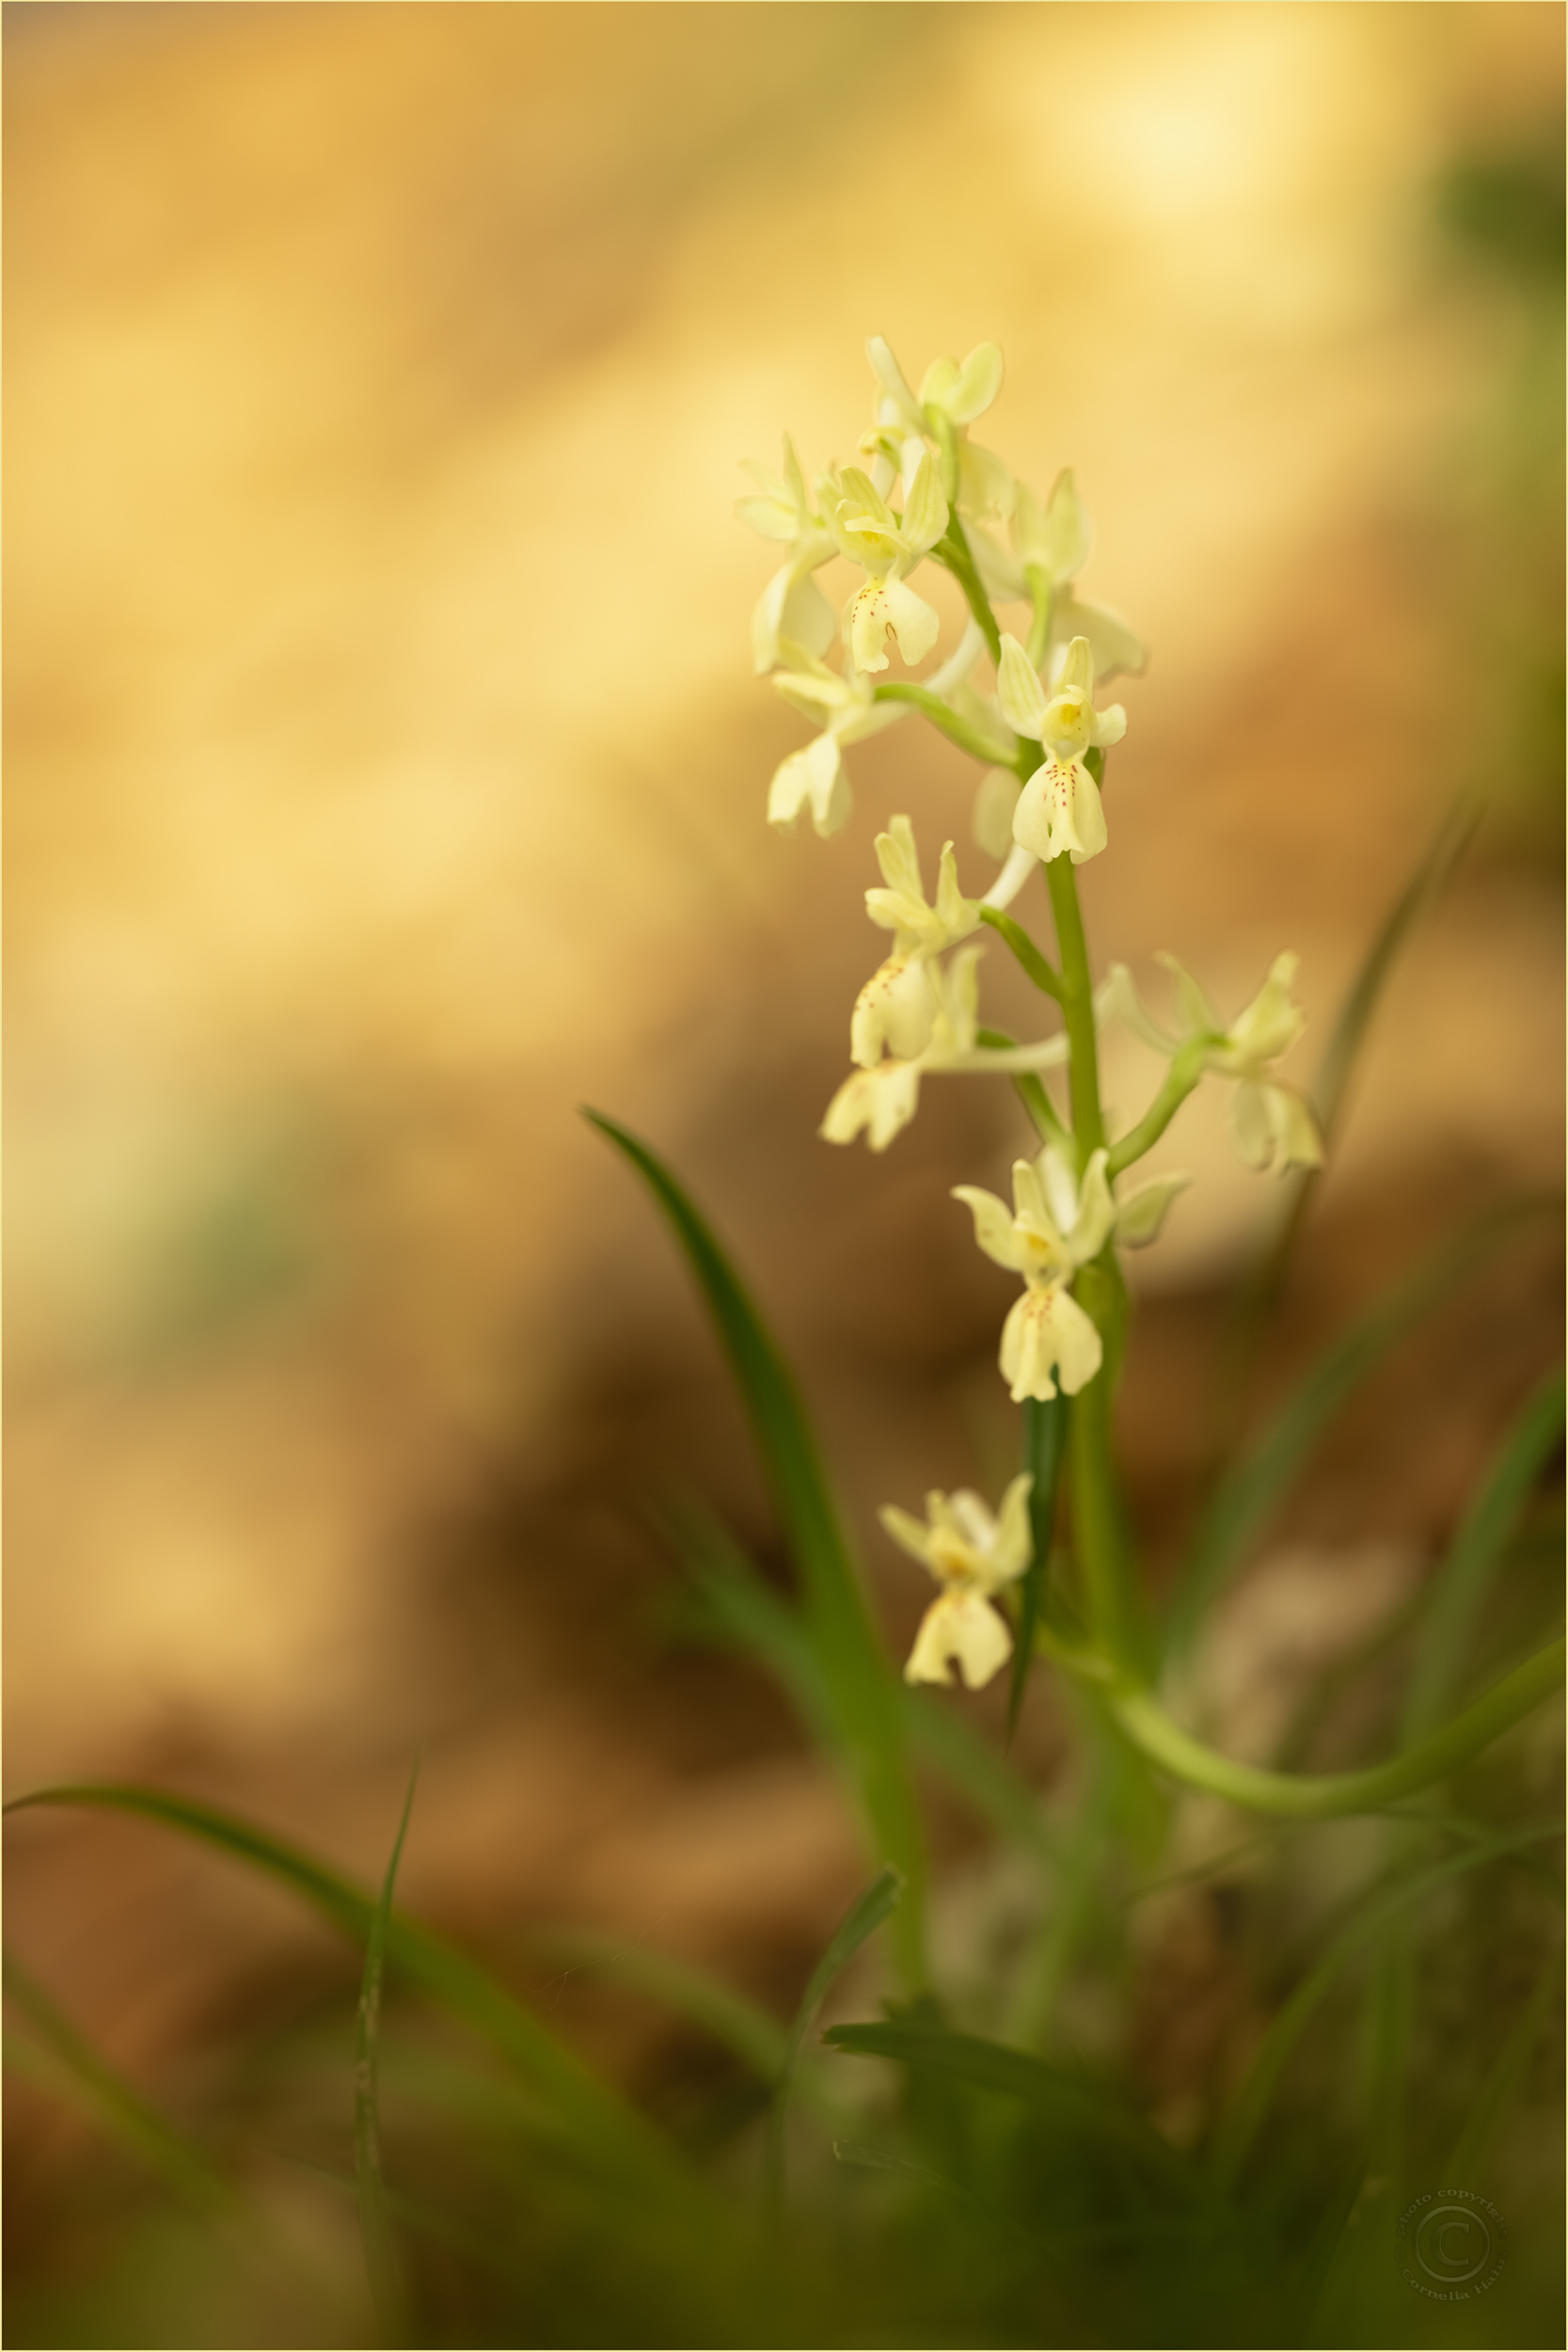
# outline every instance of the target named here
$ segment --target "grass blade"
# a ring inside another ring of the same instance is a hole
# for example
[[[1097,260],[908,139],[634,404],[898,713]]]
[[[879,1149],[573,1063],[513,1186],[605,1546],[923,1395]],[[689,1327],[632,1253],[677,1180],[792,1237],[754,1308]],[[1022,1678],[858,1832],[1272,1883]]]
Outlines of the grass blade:
[[[687,2180],[675,2153],[657,2132],[565,2049],[488,1972],[430,1931],[393,1912],[387,1924],[386,1955],[393,1970],[493,2042],[536,2095],[558,2137],[600,2171],[642,2194],[665,2194]],[[68,1807],[123,1812],[194,1837],[289,1885],[341,1932],[358,1945],[369,1939],[375,1907],[370,1895],[336,1870],[240,1819],[190,1800],[131,1784],[55,1787],[10,1802],[6,1813],[43,1807]]]
[[[784,2176],[784,2132],[788,2105],[805,2040],[826,1996],[840,1973],[866,1941],[894,1913],[904,1892],[904,1883],[895,1868],[886,1868],[857,1899],[830,1942],[807,1983],[790,2030],[775,2088],[769,2122],[767,2160],[768,2197],[775,2214],[782,2204]]]
[[[1213,1602],[1333,1417],[1402,1340],[1466,1281],[1473,1279],[1539,1208],[1536,1202],[1514,1202],[1474,1219],[1396,1283],[1311,1365],[1248,1451],[1219,1479],[1198,1525],[1168,1614],[1167,1643],[1173,1654],[1187,1648]]]
[[[671,1222],[704,1294],[745,1405],[801,1581],[805,1626],[829,1695],[838,1748],[862,1802],[878,1855],[899,1870],[908,1889],[895,1938],[902,1972],[913,1987],[925,1982],[924,1923],[926,1871],[923,1833],[905,1756],[899,1685],[877,1634],[805,1411],[784,1360],[718,1242],[678,1182],[646,1145],[602,1113],[585,1114],[642,1176]]]
[[[848,2024],[829,2028],[824,2038],[832,2045],[849,2054],[882,2058],[942,2074],[972,2088],[1017,2100],[1072,2135],[1094,2139],[1122,2156],[1131,2156],[1167,2184],[1192,2194],[1201,2194],[1202,2183],[1190,2164],[1154,2132],[1137,2111],[1106,2087],[1018,2049],[924,2022],[897,2021],[886,2023]]]
[[[1376,1940],[1392,1921],[1442,1887],[1479,1867],[1562,1834],[1560,1822],[1507,1831],[1473,1844],[1465,1851],[1400,1877],[1366,1900],[1275,2016],[1265,2036],[1240,2092],[1220,2125],[1213,2143],[1212,2163],[1216,2178],[1227,2185],[1236,2179],[1266,2112],[1289,2058],[1311,2016],[1345,1963],[1365,1946]]]
[[[419,1768],[416,1762],[388,1865],[372,1917],[357,2014],[355,2079],[355,2173],[361,2240],[372,2298],[383,2333],[391,2344],[408,2341],[408,2313],[388,2215],[382,2163],[379,2108],[379,2054],[382,1987],[396,1877],[411,1813]]]
[[[565,1973],[592,1971],[646,1995],[701,2028],[739,2058],[759,2080],[772,2085],[779,2076],[787,2046],[786,2030],[767,2010],[708,1972],[674,1955],[591,1931],[567,1929],[530,1938],[531,1947],[561,1963]]]
[[[1412,1745],[1433,1730],[1444,1713],[1463,1668],[1471,1629],[1501,1555],[1539,1474],[1562,1436],[1564,1422],[1564,1381],[1556,1372],[1532,1393],[1512,1429],[1488,1477],[1461,1525],[1430,1587],[1424,1624],[1409,1678],[1402,1722],[1402,1744]]]
[[[187,2203],[205,2217],[236,2207],[233,2192],[197,2143],[166,2120],[149,2101],[103,2058],[30,1974],[8,1953],[3,1963],[5,1994],[32,2027],[49,2059],[48,2079],[60,2079],[105,2133],[154,2172]],[[12,2055],[23,2064],[36,2065],[35,2045],[18,2040]]]
[[[1510,2111],[1518,2099],[1535,2045],[1555,2008],[1562,1968],[1561,1949],[1554,1952],[1511,2028],[1440,2173],[1445,2181],[1469,2183],[1486,2163]]]
[[[1021,1584],[1019,1612],[1009,1689],[1006,1737],[1009,1747],[1015,1733],[1033,1661],[1035,1639],[1051,1560],[1058,1481],[1066,1446],[1069,1399],[1059,1392],[1047,1402],[1029,1398],[1024,1404],[1025,1466],[1035,1480],[1028,1503],[1034,1553]]]

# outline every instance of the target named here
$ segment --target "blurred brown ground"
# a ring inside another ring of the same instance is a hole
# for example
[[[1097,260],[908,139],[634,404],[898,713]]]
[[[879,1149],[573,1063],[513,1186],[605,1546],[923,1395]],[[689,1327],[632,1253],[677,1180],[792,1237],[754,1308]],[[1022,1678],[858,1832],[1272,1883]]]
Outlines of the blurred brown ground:
[[[671,1482],[698,1486],[766,1547],[761,1489],[705,1331],[654,1214],[575,1114],[590,1100],[650,1135],[711,1207],[799,1359],[899,1641],[923,1597],[874,1533],[876,1502],[1006,1470],[1014,1441],[992,1356],[1008,1287],[974,1253],[947,1185],[999,1176],[1018,1134],[1008,1103],[939,1085],[886,1160],[829,1151],[813,1130],[844,1067],[847,1002],[880,949],[861,911],[874,830],[902,806],[927,845],[970,834],[967,764],[904,727],[853,754],[858,813],[839,842],[779,841],[761,821],[768,773],[800,731],[749,672],[746,622],[769,558],[729,516],[742,456],[847,454],[869,412],[863,336],[883,330],[911,369],[994,335],[1009,373],[988,438],[1040,485],[1070,461],[1100,524],[1088,587],[1120,605],[1156,648],[1114,768],[1112,850],[1084,878],[1099,959],[1175,948],[1238,1007],[1281,945],[1300,950],[1310,1061],[1370,930],[1457,785],[1490,793],[1483,837],[1393,986],[1307,1248],[1274,1377],[1462,1213],[1559,1180],[1560,925],[1549,758],[1528,719],[1557,628],[1550,353],[1550,301],[1443,235],[1434,193],[1455,160],[1552,142],[1563,25],[1547,6],[8,8],[6,197],[10,1276],[8,1786],[133,1772],[238,1803],[368,1875],[384,1857],[413,1747],[429,1745],[404,1881],[411,1903],[488,1937],[564,1916],[639,1933],[785,1992],[862,1867],[841,1806],[779,1707],[741,1670],[662,1646],[655,1606],[672,1580],[640,1514]],[[13,1834],[10,1931],[66,2004],[137,2071],[241,2013],[268,1971],[328,1966],[288,1908],[131,1827],[55,1820]],[[1558,1286],[1530,1244],[1394,1365],[1291,1513],[1292,1541],[1429,1553],[1558,1331]],[[1125,1422],[1135,1496],[1157,1549],[1189,1496],[1215,1299],[1267,1193],[1232,1163],[1213,1104],[1183,1115],[1164,1156],[1202,1180],[1149,1258]],[[1112,1095],[1130,1109],[1147,1073],[1113,1055]]]

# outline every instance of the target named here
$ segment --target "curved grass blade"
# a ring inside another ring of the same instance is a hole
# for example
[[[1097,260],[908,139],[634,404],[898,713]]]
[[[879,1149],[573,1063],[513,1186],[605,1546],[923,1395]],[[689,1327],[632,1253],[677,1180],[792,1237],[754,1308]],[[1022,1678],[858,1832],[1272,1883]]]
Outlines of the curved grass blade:
[[[1203,2196],[1205,2184],[1193,2166],[1154,2132],[1136,2110],[1105,2087],[1015,2048],[930,2024],[897,2021],[886,2023],[847,2024],[828,2028],[825,2042],[849,2054],[882,2058],[944,2074],[970,2087],[1014,2099],[1069,2133],[1096,2140],[1117,2154],[1133,2158],[1164,2184],[1195,2198]]]
[[[564,1930],[531,1938],[531,1945],[562,1963],[566,1971],[590,1970],[641,1993],[704,2030],[740,2059],[759,2080],[772,2085],[781,2074],[787,2046],[787,2031],[767,2010],[706,1971],[671,1954],[587,1931]]]
[[[906,1890],[898,1870],[889,1867],[858,1898],[833,1935],[808,1981],[790,2030],[773,2093],[767,2150],[767,2194],[775,2216],[782,2205],[784,2181],[784,2133],[788,2106],[806,2037],[831,1987],[848,1962],[876,1931],[893,1915]]]
[[[382,2165],[379,2106],[379,2054],[382,1987],[396,1877],[411,1813],[419,1768],[416,1762],[388,1865],[372,1919],[357,2013],[355,2079],[355,2174],[361,2241],[372,2298],[382,2331],[389,2344],[402,2344],[409,2339],[408,2310],[391,2230]]]
[[[393,1969],[495,2044],[536,2095],[555,2134],[591,2165],[644,2195],[687,2186],[687,2176],[673,2147],[649,2124],[565,2049],[487,1971],[423,1927],[393,1912],[388,1923],[386,1955]],[[247,1822],[194,1801],[131,1785],[74,1785],[35,1792],[6,1804],[6,1814],[41,1807],[75,1807],[119,1812],[157,1822],[200,1840],[292,1887],[338,1931],[358,1945],[370,1935],[375,1906],[368,1894],[341,1874]]]
[[[1555,2009],[1564,1962],[1560,1948],[1554,1952],[1511,2028],[1440,2173],[1445,2181],[1469,2182],[1481,2171],[1521,2090],[1528,2064],[1538,2041]]]
[[[1241,1560],[1244,1548],[1256,1535],[1333,1417],[1397,1344],[1429,1314],[1483,1270],[1493,1257],[1544,1204],[1513,1202],[1471,1221],[1396,1283],[1311,1365],[1255,1442],[1216,1485],[1194,1538],[1167,1618],[1167,1645],[1176,1655],[1186,1648]]]
[[[46,2080],[60,2082],[92,2116],[103,2130],[154,2172],[188,2204],[205,2217],[239,2209],[233,2191],[198,2145],[164,2118],[150,2103],[103,2058],[31,1975],[8,1953],[3,1963],[4,1992],[38,2035],[38,2045],[16,2039],[8,2053],[21,2063],[36,2068],[39,2044],[47,2056]]]
[[[1401,1726],[1402,1744],[1412,1745],[1429,1734],[1441,1720],[1462,1671],[1470,1632],[1500,1558],[1539,1474],[1562,1436],[1564,1422],[1564,1380],[1555,1372],[1530,1396],[1505,1441],[1488,1477],[1461,1525],[1429,1589],[1427,1611],[1407,1688]]]
[[[1390,1923],[1445,1885],[1474,1869],[1533,1844],[1561,1836],[1560,1822],[1503,1832],[1417,1871],[1404,1873],[1366,1900],[1273,2020],[1238,2096],[1219,2126],[1213,2142],[1212,2163],[1216,2180],[1227,2186],[1236,2180],[1263,2120],[1288,2059],[1312,2014],[1345,1963],[1367,1945],[1376,1940]]]
[[[899,1686],[879,1640],[801,1401],[784,1359],[716,1239],[677,1181],[645,1144],[600,1112],[584,1113],[643,1177],[669,1219],[698,1279],[742,1396],[801,1581],[805,1625],[829,1694],[838,1747],[860,1796],[879,1856],[898,1869],[908,1888],[895,1937],[902,1972],[915,1988],[925,1983],[924,1915],[926,1870],[923,1833],[905,1756]]]
[[[1029,1398],[1024,1404],[1025,1466],[1035,1479],[1028,1504],[1034,1554],[1020,1586],[1020,1602],[1009,1689],[1006,1738],[1009,1747],[1015,1733],[1029,1677],[1053,1537],[1057,1488],[1066,1443],[1069,1400],[1060,1392],[1046,1402]]]

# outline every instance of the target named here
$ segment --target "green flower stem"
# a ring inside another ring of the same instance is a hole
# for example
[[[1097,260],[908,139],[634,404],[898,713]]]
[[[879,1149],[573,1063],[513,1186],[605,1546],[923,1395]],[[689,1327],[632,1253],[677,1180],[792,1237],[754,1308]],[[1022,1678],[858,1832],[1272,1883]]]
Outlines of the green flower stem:
[[[1087,952],[1072,865],[1065,854],[1050,860],[1045,868],[1056,930],[1061,964],[1062,1004],[1071,1049],[1070,1088],[1072,1120],[1082,1167],[1105,1141],[1098,1075],[1098,1050]]]
[[[1305,1820],[1380,1810],[1449,1776],[1520,1721],[1562,1682],[1564,1644],[1560,1638],[1497,1683],[1440,1731],[1384,1765],[1358,1772],[1326,1775],[1291,1775],[1255,1768],[1224,1757],[1175,1725],[1147,1688],[1114,1692],[1109,1705],[1117,1723],[1144,1755],[1175,1777],[1251,1810]],[[1104,1384],[1097,1380],[1075,1404],[1074,1427],[1083,1417],[1083,1401]]]
[[[951,571],[963,589],[970,609],[986,638],[993,661],[1001,662],[1001,639],[999,626],[982,585],[956,508],[950,514],[947,530],[930,550],[932,557]]]
[[[1003,938],[1022,968],[1038,988],[1060,1003],[1066,1002],[1063,979],[1020,925],[1003,910],[983,903],[980,910],[981,919]]]
[[[873,691],[874,702],[906,704],[917,708],[972,757],[989,766],[1006,766],[1008,755],[976,730],[930,690],[913,682],[895,681],[878,685]]]
[[[1199,1082],[1204,1072],[1207,1045],[1204,1040],[1196,1040],[1183,1046],[1173,1059],[1165,1081],[1142,1120],[1108,1151],[1107,1172],[1113,1179],[1149,1151],[1156,1143],[1181,1104]]]

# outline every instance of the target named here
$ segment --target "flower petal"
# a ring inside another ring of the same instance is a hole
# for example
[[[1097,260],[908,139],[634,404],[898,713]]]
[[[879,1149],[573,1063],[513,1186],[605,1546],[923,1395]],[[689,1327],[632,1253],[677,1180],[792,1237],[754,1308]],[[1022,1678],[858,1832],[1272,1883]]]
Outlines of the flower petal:
[[[1010,1312],[1003,1332],[1000,1364],[1015,1403],[1031,1397],[1046,1402],[1057,1392],[1053,1374],[1058,1372],[1063,1394],[1075,1395],[1098,1372],[1103,1358],[1100,1334],[1090,1319],[1060,1284],[1027,1289]]]
[[[880,589],[887,617],[885,626],[894,632],[904,663],[913,666],[932,649],[941,631],[938,613],[899,578],[890,576]]]
[[[1068,772],[1070,779],[1064,807],[1058,810],[1056,832],[1058,846],[1067,848],[1074,866],[1103,851],[1108,836],[1099,787],[1082,761],[1074,761]]]
[[[1167,1211],[1177,1194],[1190,1185],[1192,1179],[1182,1172],[1174,1172],[1151,1179],[1134,1188],[1116,1204],[1115,1237],[1118,1245],[1133,1248],[1146,1247],[1157,1238]]]
[[[979,1187],[962,1185],[952,1189],[952,1197],[962,1201],[971,1209],[974,1223],[974,1238],[981,1250],[997,1263],[1011,1271],[1020,1271],[1020,1258],[1013,1228],[1013,1211],[996,1196]]]
[[[978,1592],[958,1590],[942,1594],[927,1611],[904,1672],[909,1682],[952,1683],[948,1661],[957,1661],[968,1689],[978,1690],[990,1680],[1011,1654],[1012,1636],[1000,1615]]]
[[[888,1535],[910,1556],[924,1565],[928,1565],[930,1552],[930,1532],[929,1527],[897,1506],[885,1505],[879,1508],[878,1518]]]
[[[1023,1573],[1034,1558],[1034,1543],[1028,1508],[1034,1483],[1032,1473],[1022,1472],[1014,1477],[1004,1493],[997,1517],[996,1534],[990,1560],[990,1576],[995,1584],[1013,1581]]]
[[[879,1064],[885,1050],[899,1061],[911,1061],[924,1052],[930,1041],[935,1006],[924,960],[895,957],[882,963],[858,994],[851,1017],[851,1059],[868,1070]]]
[[[972,349],[956,373],[956,383],[943,404],[954,424],[966,425],[991,405],[1001,390],[1004,373],[1004,360],[1000,347],[989,341]]]
[[[1022,646],[1011,634],[1003,634],[998,670],[998,700],[1003,715],[1017,734],[1039,739],[1048,702],[1039,679]]]
[[[789,755],[776,770],[768,791],[768,822],[780,829],[793,829],[802,806],[810,804],[815,831],[824,838],[840,829],[850,812],[849,787],[837,744],[831,734],[823,734],[806,747]]]
[[[880,1152],[913,1118],[918,1106],[920,1070],[919,1063],[885,1060],[873,1069],[855,1070],[834,1095],[818,1131],[824,1140],[847,1145],[865,1128],[870,1150]]]
[[[1092,523],[1079,497],[1072,469],[1065,468],[1057,476],[1040,518],[1037,552],[1029,559],[1042,564],[1057,586],[1069,581],[1085,564],[1093,544]]]

